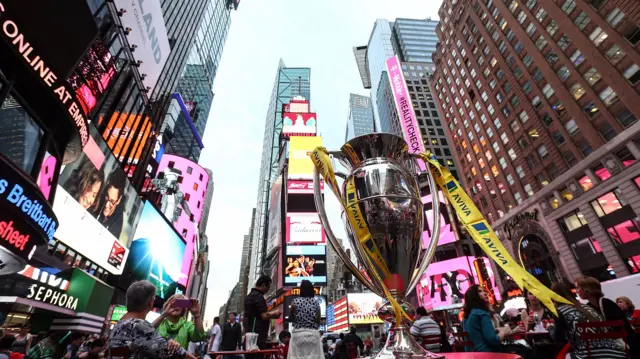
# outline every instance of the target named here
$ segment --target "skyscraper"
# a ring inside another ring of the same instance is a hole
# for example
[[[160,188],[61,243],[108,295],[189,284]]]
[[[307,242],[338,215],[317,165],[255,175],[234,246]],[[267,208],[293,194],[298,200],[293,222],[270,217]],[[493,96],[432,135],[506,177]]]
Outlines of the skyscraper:
[[[393,43],[395,47],[395,51],[402,62],[409,62],[432,63],[432,55],[435,50],[438,39],[435,31],[438,21],[427,19],[408,19],[398,18],[393,24]],[[428,70],[433,72],[433,66],[429,66]]]
[[[266,117],[264,137],[258,188],[258,197],[256,203],[256,211],[251,235],[252,248],[251,253],[249,279],[249,285],[253,284],[262,271],[263,252],[265,245],[269,197],[271,188],[277,176],[276,170],[278,165],[280,146],[280,137],[283,123],[282,114],[283,106],[288,103],[295,96],[301,96],[308,100],[310,99],[310,68],[290,68],[285,66],[284,62],[280,60],[276,77],[270,100]]]
[[[375,126],[373,114],[373,109],[370,97],[354,94],[350,94],[349,109],[349,115],[346,128],[345,142],[355,137],[366,134],[371,133],[375,131]]]
[[[640,227],[637,220],[640,209],[639,170],[640,100],[639,3],[626,1],[569,0],[445,1],[440,10],[441,22],[437,30],[441,45],[434,56],[437,68],[432,81],[448,130],[448,136],[456,145],[456,156],[460,162],[469,194],[509,249],[520,255],[523,266],[542,280],[552,280],[564,277],[571,278],[586,274],[604,280],[640,272]]]

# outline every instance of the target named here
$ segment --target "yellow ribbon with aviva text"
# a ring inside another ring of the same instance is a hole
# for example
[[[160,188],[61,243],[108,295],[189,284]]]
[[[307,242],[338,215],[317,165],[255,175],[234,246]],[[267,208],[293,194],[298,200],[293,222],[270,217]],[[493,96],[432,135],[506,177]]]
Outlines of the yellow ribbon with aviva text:
[[[507,273],[511,276],[519,287],[527,290],[537,297],[550,311],[557,315],[553,301],[570,304],[570,302],[548,288],[516,262],[508,252],[485,219],[469,197],[449,171],[427,153],[417,154],[433,171],[436,182],[455,210],[461,223],[467,230],[473,239],[483,250],[493,260]]]
[[[340,202],[344,209],[350,224],[353,229],[362,249],[366,253],[365,260],[369,267],[373,269],[371,274],[381,285],[385,296],[394,309],[397,324],[399,325],[403,316],[410,321],[412,320],[391,294],[384,284],[376,269],[376,265],[388,278],[391,274],[385,261],[374,242],[370,232],[360,209],[353,176],[347,180],[346,187],[346,201],[340,193],[339,188],[327,150],[323,147],[317,147],[310,155],[312,161],[317,169]]]

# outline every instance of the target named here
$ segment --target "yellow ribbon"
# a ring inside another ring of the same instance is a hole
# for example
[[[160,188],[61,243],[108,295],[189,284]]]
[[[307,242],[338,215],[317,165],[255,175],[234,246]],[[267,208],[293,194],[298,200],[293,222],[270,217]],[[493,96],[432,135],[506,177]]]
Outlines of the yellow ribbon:
[[[552,291],[517,263],[508,252],[485,219],[469,197],[449,171],[427,153],[420,153],[419,157],[428,164],[433,171],[436,182],[455,210],[461,223],[467,230],[473,239],[483,250],[493,260],[507,273],[511,276],[519,287],[528,290],[534,295],[552,312],[557,315],[553,301],[570,304],[569,301]]]
[[[358,199],[353,177],[347,180],[346,189],[346,201],[339,192],[339,188],[331,162],[326,148],[322,147],[317,147],[310,155],[312,162],[329,186],[343,207],[360,245],[363,250],[367,255],[364,258],[369,267],[373,269],[370,274],[380,283],[385,296],[394,309],[396,320],[396,325],[400,325],[403,316],[411,322],[411,319],[403,308],[399,304],[391,294],[384,284],[372,261],[377,265],[387,278],[390,276],[390,272],[375,243],[372,239],[371,234],[365,221],[358,203]]]

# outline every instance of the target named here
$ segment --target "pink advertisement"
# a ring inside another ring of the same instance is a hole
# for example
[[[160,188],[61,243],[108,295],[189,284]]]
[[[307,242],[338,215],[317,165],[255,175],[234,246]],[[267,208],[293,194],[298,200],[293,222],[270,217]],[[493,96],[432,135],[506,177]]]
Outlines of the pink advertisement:
[[[287,213],[286,230],[286,243],[296,244],[304,244],[325,243],[325,234],[320,221],[318,213]]]
[[[456,238],[455,234],[452,229],[452,225],[448,215],[448,209],[442,192],[438,192],[440,205],[440,235],[438,241],[438,246],[439,246],[454,242]],[[432,196],[430,194],[421,198],[424,205],[425,223],[423,235],[423,248],[426,249],[431,240],[431,237],[433,225],[433,215]]]
[[[479,283],[478,274],[475,269],[474,264],[475,257],[466,256],[438,262],[431,263],[416,288],[417,295],[419,304],[429,310],[443,310],[460,307],[464,301],[464,295],[469,287],[475,283]],[[496,282],[495,276],[491,269],[489,261],[486,257],[478,257],[483,259],[489,274],[494,296],[496,300],[500,300],[500,294]]]
[[[288,180],[287,190],[288,194],[313,194],[314,187],[313,186],[313,181],[297,180]],[[325,191],[324,190],[324,183],[325,182],[321,181],[321,192]]]

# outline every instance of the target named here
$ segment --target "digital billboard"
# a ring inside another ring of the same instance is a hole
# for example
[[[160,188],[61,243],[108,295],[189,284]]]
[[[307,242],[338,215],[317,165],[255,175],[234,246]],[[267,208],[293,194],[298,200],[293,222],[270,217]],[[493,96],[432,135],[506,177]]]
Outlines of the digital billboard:
[[[120,284],[126,289],[133,281],[147,279],[157,287],[157,295],[164,300],[176,293],[182,273],[182,265],[186,244],[162,215],[150,202],[145,202],[137,229],[130,248],[130,253],[122,275]]]
[[[53,208],[60,221],[60,226],[56,234],[56,238],[79,253],[113,274],[121,274],[131,240],[135,230],[142,204],[135,190],[131,185],[107,146],[93,126],[89,126],[91,137],[78,160],[65,166],[60,175]],[[70,259],[72,266],[80,266],[74,259]]]
[[[289,156],[288,179],[302,179],[311,180],[312,178],[314,166],[309,156],[310,153],[317,147],[322,145],[322,138],[314,136],[293,136],[290,138],[289,149]]]
[[[282,222],[281,218],[282,208],[283,176],[279,175],[275,181],[271,189],[268,214],[269,215],[266,251],[267,255],[271,250],[279,246],[282,236]]]
[[[474,262],[476,257],[464,256],[430,264],[416,287],[416,291],[419,304],[429,310],[442,310],[461,307],[463,303],[465,293],[471,285],[479,283],[478,274],[474,267]],[[485,257],[477,257],[484,261],[488,271],[494,292],[493,294],[496,300],[500,300],[501,297],[496,282],[495,275],[491,272],[489,260]]]
[[[127,164],[132,165],[137,164],[140,159],[143,150],[147,142],[151,136],[152,128],[152,124],[148,116],[143,117],[138,114],[131,114],[114,112],[114,113],[107,123],[103,135],[104,139],[114,155],[121,161]],[[99,122],[102,122],[102,117]]]
[[[128,31],[127,36],[127,40],[130,45],[135,47],[135,51],[132,52],[135,60],[139,63],[139,73],[142,79],[143,84],[150,89],[148,93],[152,94],[161,72],[166,62],[171,51],[164,20],[161,5],[159,0],[150,0],[144,1],[114,0],[116,8],[125,10],[120,16],[120,20],[124,28]]]
[[[287,244],[308,244],[325,243],[326,238],[324,230],[320,221],[318,213],[287,213],[286,228],[286,240]]]
[[[348,317],[349,325],[362,324],[378,324],[383,322],[378,316],[378,309],[384,304],[385,300],[373,293],[352,293],[347,294],[348,312]]]
[[[283,265],[284,284],[298,284],[303,280],[307,280],[316,285],[322,285],[327,283],[326,247],[323,245],[307,245],[295,246],[287,245],[285,253],[285,261]]]
[[[314,192],[313,181],[299,180],[287,180],[287,194],[313,194]],[[325,192],[324,191],[324,181],[321,180],[320,185],[321,193]]]
[[[337,300],[330,305],[327,309],[327,329],[331,332],[343,331],[349,329],[348,317],[347,298],[346,296]]]
[[[438,246],[454,242],[456,238],[451,221],[449,217],[448,205],[441,191],[438,191],[440,208],[440,233],[438,241]],[[423,248],[427,248],[431,240],[433,224],[433,210],[432,195],[428,193],[426,196],[422,196],[422,199],[425,218],[423,232]]]
[[[285,136],[315,136],[317,130],[316,113],[283,113],[283,121],[282,134]]]
[[[289,295],[284,297],[283,313],[285,322],[290,320],[291,305],[294,299],[298,297],[298,296]],[[327,309],[327,299],[325,295],[317,295],[313,298],[319,303],[320,309],[321,318],[325,318]]]

